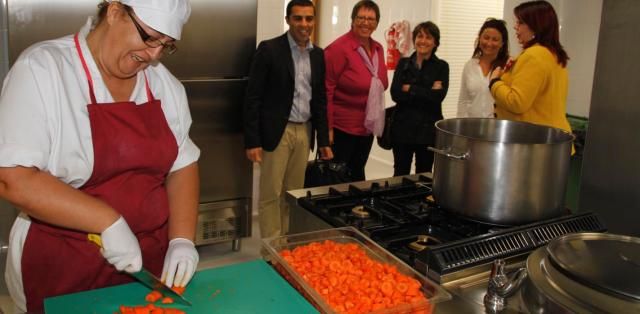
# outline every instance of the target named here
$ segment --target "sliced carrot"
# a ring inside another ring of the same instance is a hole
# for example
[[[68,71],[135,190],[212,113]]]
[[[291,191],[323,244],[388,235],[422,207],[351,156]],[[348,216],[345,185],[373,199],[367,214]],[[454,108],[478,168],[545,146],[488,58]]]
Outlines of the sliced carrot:
[[[121,314],[135,314],[133,307],[122,306],[122,304],[119,309]]]
[[[380,290],[387,296],[391,296],[393,293],[394,288],[393,287],[392,283],[389,281],[384,281],[380,286]]]
[[[156,307],[151,304],[136,306],[119,306],[120,314],[185,314],[185,312],[181,310],[172,308],[164,308]]]
[[[145,306],[137,306],[135,307],[134,308],[134,313],[137,314],[150,314],[151,310]]]
[[[400,292],[405,293],[410,289],[414,289],[419,290],[420,288],[420,286],[412,286],[410,282],[406,282],[400,281],[402,282],[399,282],[397,287],[396,287]]]
[[[183,287],[173,286],[171,289],[177,293],[177,294],[182,295],[183,295],[184,291],[185,291],[186,287]]]
[[[170,297],[164,297],[161,299],[161,303],[164,304],[170,304],[174,303],[174,300]]]
[[[148,302],[152,303],[157,301],[162,298],[162,294],[159,291],[153,290],[145,296],[145,300]]]

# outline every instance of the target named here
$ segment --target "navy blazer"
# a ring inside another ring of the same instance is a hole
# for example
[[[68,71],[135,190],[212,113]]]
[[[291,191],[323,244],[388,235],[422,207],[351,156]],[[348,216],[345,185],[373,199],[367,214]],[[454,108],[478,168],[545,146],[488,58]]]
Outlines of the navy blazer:
[[[294,65],[291,50],[286,33],[275,38],[263,41],[259,45],[253,57],[250,72],[243,113],[244,123],[245,149],[261,147],[267,151],[273,151],[277,146],[283,134],[288,121],[293,104],[295,81]],[[322,49],[314,45],[310,52],[311,82],[312,96],[310,102],[311,120],[312,126],[316,133],[319,147],[329,146],[325,84],[325,69],[324,54]],[[313,147],[313,137],[311,141]]]

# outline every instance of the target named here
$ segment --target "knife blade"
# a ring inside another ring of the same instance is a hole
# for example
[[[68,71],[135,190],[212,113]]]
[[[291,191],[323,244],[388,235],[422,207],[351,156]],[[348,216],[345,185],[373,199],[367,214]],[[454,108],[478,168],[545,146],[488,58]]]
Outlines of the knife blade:
[[[153,290],[157,290],[164,296],[171,297],[173,300],[186,305],[191,306],[191,302],[167,286],[158,278],[150,272],[143,267],[139,272],[133,273],[127,273],[140,282],[144,285]],[[102,248],[102,243],[100,235],[94,234],[88,234],[88,240],[92,242]]]
[[[144,268],[142,268],[139,272],[133,273],[128,273],[140,282],[153,290],[159,291],[163,296],[167,297],[171,297],[173,300],[189,306],[193,305],[189,301],[179,294],[164,284],[154,275]]]

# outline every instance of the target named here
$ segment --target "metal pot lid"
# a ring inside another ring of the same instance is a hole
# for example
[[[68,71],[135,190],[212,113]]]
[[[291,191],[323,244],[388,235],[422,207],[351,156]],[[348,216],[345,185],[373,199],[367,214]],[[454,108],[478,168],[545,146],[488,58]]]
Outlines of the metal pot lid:
[[[640,301],[640,242],[640,238],[619,235],[599,233],[576,233],[564,236],[552,241],[547,247],[549,258],[554,267],[570,278],[602,293],[636,302]]]

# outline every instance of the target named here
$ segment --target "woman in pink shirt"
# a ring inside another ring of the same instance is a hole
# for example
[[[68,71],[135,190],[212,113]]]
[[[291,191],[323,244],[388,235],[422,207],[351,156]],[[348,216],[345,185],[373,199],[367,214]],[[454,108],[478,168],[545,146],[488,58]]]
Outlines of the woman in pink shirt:
[[[380,9],[374,1],[364,0],[355,4],[351,16],[352,21],[351,30],[337,39],[325,49],[327,102],[330,139],[333,143],[334,161],[346,162],[350,170],[354,181],[366,180],[364,170],[372,145],[374,135],[381,135],[384,124],[384,91],[388,86],[387,69],[382,45],[370,37],[376,29],[380,18]]]

